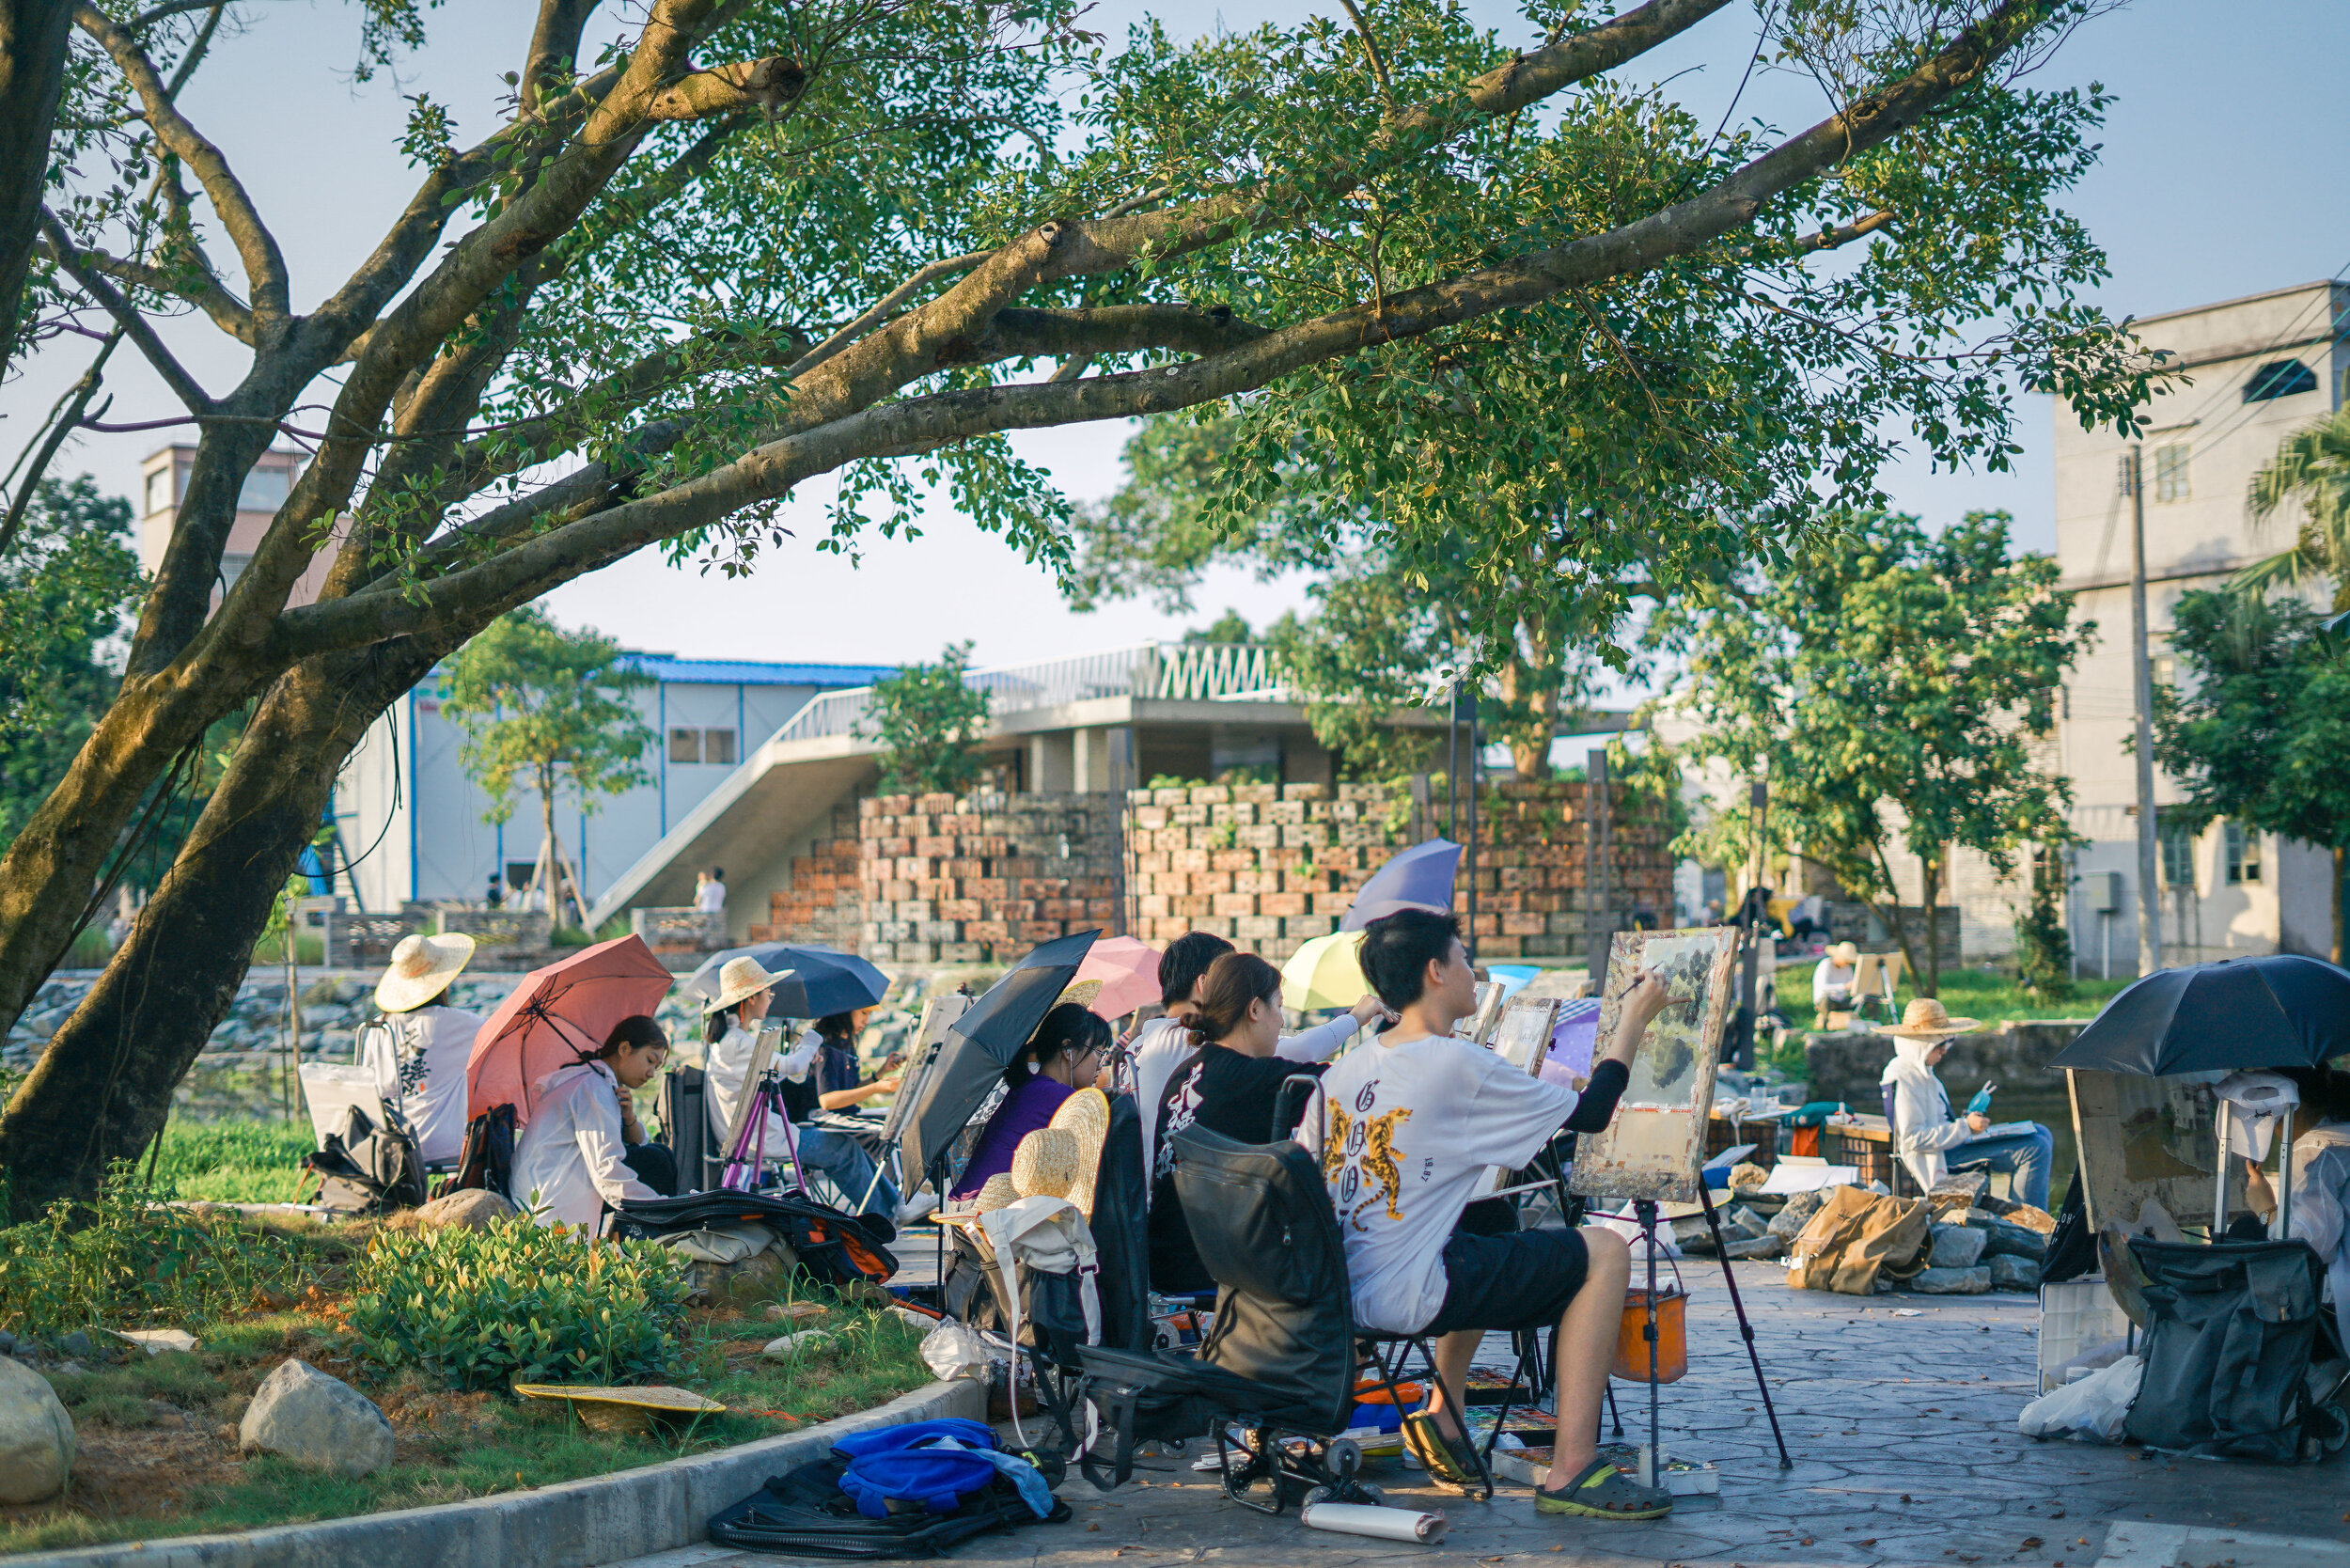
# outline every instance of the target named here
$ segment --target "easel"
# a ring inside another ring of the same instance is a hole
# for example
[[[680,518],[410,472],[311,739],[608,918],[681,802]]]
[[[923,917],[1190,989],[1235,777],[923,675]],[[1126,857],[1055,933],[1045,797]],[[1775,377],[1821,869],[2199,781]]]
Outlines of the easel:
[[[773,1065],[777,1029],[762,1029],[758,1037],[743,1099],[735,1108],[719,1181],[720,1189],[749,1191],[757,1188],[765,1162],[766,1127],[770,1113],[780,1119],[785,1131],[786,1153],[791,1163],[794,1188],[806,1191],[793,1129],[783,1101],[781,1081]]]

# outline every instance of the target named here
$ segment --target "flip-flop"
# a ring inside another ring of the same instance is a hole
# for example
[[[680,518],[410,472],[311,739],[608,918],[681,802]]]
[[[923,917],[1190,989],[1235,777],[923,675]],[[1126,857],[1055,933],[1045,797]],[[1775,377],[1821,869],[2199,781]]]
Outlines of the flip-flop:
[[[1535,1502],[1537,1513],[1627,1520],[1659,1519],[1670,1513],[1673,1503],[1670,1493],[1663,1488],[1643,1486],[1611,1461],[1595,1458],[1565,1485],[1555,1490],[1537,1485]]]
[[[1405,1415],[1402,1420],[1403,1439],[1432,1477],[1446,1483],[1463,1487],[1482,1487],[1485,1482],[1473,1440],[1465,1435],[1457,1437],[1444,1432],[1432,1412],[1421,1410]]]

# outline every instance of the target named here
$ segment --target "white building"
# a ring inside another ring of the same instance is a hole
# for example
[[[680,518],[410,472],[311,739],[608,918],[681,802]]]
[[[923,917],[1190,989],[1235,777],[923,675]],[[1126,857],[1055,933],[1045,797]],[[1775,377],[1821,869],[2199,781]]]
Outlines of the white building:
[[[2170,351],[2187,379],[2156,397],[2142,446],[2150,645],[2157,682],[2175,678],[2168,645],[2173,605],[2188,590],[2219,587],[2234,570],[2291,546],[2290,523],[2255,527],[2246,499],[2250,479],[2290,431],[2339,407],[2350,378],[2350,285],[2317,282],[2137,321],[2148,346]],[[2136,969],[2138,874],[2131,633],[2132,504],[2118,479],[2130,445],[2108,430],[2086,432],[2061,405],[2055,418],[2056,535],[2064,586],[2076,593],[2076,617],[2098,629],[2066,686],[2057,760],[2076,785],[2075,828],[2091,841],[2078,855],[2069,921],[2084,974],[2097,973],[2109,944],[2114,975]],[[2222,822],[2196,837],[2162,836],[2162,959],[2169,965],[2279,949],[2326,955],[2331,940],[2329,856],[2325,851]],[[2156,809],[2180,798],[2175,783],[2157,776]],[[2118,911],[2101,914],[2110,884],[2101,872],[2120,875]]]

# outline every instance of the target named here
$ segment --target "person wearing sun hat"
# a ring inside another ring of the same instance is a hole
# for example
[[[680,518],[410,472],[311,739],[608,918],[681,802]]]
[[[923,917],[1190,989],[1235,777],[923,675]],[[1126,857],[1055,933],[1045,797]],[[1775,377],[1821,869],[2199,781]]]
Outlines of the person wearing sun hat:
[[[719,969],[717,996],[706,1006],[705,1104],[713,1140],[722,1146],[730,1129],[755,1058],[759,1036],[773,998],[773,985],[791,972],[770,973],[756,959],[745,956],[729,960]],[[877,1174],[871,1156],[851,1137],[820,1127],[796,1125],[778,1108],[769,1111],[763,1146],[769,1158],[781,1159],[794,1150],[803,1168],[822,1171],[856,1212],[900,1217],[900,1195],[891,1181]],[[784,1079],[795,1081],[805,1078],[818,1058],[823,1037],[812,1027],[775,1056],[774,1066]]]
[[[484,1020],[473,1011],[448,1005],[448,988],[473,956],[476,944],[470,935],[410,933],[398,943],[374,995],[380,1015],[362,1028],[359,1041],[361,1065],[371,1072],[385,1102],[399,1109],[416,1137],[419,1158],[429,1166],[454,1163],[462,1154],[467,1110],[466,1074],[474,1038]]]
[[[1828,1011],[1844,1011],[1852,1008],[1859,953],[1857,945],[1848,940],[1828,945],[1814,970],[1811,987],[1812,1004],[1815,1015],[1824,1016]]]
[[[1092,1085],[1113,1036],[1110,1025],[1089,1010],[1103,982],[1090,979],[1068,987],[1003,1072],[1008,1091],[979,1134],[970,1160],[949,1196],[949,1202],[966,1202],[979,1193],[990,1176],[1010,1173],[1016,1152],[1027,1135],[1051,1124],[1056,1114],[1079,1087]]]
[[[1908,1002],[1901,1024],[1880,1026],[1879,1031],[1894,1039],[1894,1053],[1880,1080],[1894,1151],[1924,1193],[1952,1171],[1989,1170],[2012,1175],[2015,1200],[2044,1211],[2047,1207],[2053,1157],[2053,1137],[2046,1127],[2034,1121],[2027,1132],[1991,1137],[1989,1118],[1976,1112],[1953,1118],[1948,1094],[1934,1070],[1957,1036],[1981,1030],[1980,1020],[1950,1016],[1939,999],[1919,996]]]

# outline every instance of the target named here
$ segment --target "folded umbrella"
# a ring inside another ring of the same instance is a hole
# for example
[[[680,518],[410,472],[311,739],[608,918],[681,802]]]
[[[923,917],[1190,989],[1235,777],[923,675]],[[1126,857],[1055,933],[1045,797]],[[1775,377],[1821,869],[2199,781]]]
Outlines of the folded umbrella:
[[[548,1074],[593,1056],[621,1018],[652,1014],[675,980],[638,935],[633,934],[586,948],[555,964],[529,973],[477,1033],[467,1066],[469,1120],[503,1104],[514,1105],[517,1127],[528,1122],[535,1087]]]
[[[752,957],[767,971],[786,974],[775,986],[771,1013],[776,1017],[817,1019],[879,1004],[889,989],[889,978],[867,959],[834,949],[812,945],[767,943],[716,952],[681,984],[681,990],[711,1002],[720,995],[718,973],[726,962],[740,957]]]
[[[1306,941],[1282,966],[1282,1005],[1300,1011],[1353,1008],[1371,989],[1359,966],[1358,955],[1364,933],[1358,930],[1321,935]]]
[[[1092,1011],[1105,1019],[1118,1019],[1140,1007],[1159,1002],[1163,994],[1158,979],[1159,949],[1132,936],[1116,936],[1099,939],[1088,952],[1075,976],[1077,980],[1099,980],[1104,983],[1102,991],[1089,1005]]]
[[[2050,1064],[2057,1067],[2151,1075],[2319,1065],[2350,1050],[2350,972],[2320,959],[2279,953],[2162,970],[2139,979],[2116,996]]]
[[[1340,922],[1340,932],[1357,932],[1372,920],[1405,909],[1423,909],[1444,914],[1453,908],[1453,886],[1462,846],[1437,837],[1402,851],[1367,880]]]
[[[939,1174],[931,1168],[963,1129],[1074,977],[1100,932],[1089,931],[1044,943],[1024,957],[950,1026],[928,1071],[909,1093],[911,1104],[901,1124],[901,1151],[910,1184]]]

